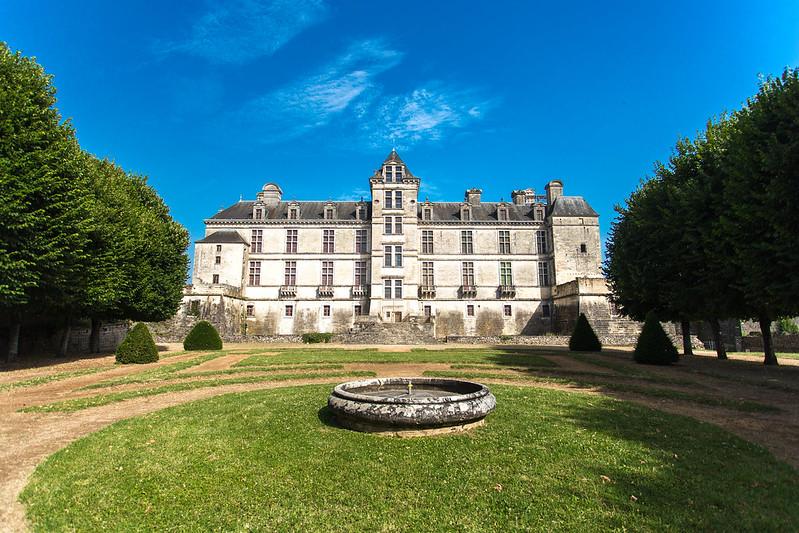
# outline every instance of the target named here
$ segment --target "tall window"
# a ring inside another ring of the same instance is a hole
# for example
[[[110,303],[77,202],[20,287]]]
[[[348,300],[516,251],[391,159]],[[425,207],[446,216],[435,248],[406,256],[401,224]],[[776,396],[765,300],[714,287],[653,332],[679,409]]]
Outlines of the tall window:
[[[402,166],[398,165],[395,165],[394,168],[395,182],[400,182],[403,176],[403,171]]]
[[[402,267],[403,263],[402,250],[402,246],[395,246],[394,249],[394,266],[397,267]]]
[[[549,263],[545,261],[538,262],[539,286],[550,286],[550,280]]]
[[[473,254],[473,236],[471,230],[465,230],[461,232],[461,253],[466,254]]]
[[[393,191],[385,191],[385,199],[384,208],[387,209],[392,209],[393,207]]]
[[[250,304],[249,303],[246,307],[246,316],[250,317],[254,316],[254,305]]]
[[[296,286],[296,261],[286,261],[284,269],[284,286]]]
[[[354,267],[354,286],[362,286],[367,284],[366,261],[356,261]]]
[[[395,280],[394,281],[394,295],[395,299],[402,299],[402,280],[398,279],[397,279]]]
[[[385,217],[384,226],[384,234],[389,235],[393,234],[393,221],[392,217]]]
[[[322,273],[321,282],[322,286],[328,287],[333,285],[333,261],[322,261]]]
[[[393,166],[389,165],[386,165],[384,173],[385,175],[386,182],[392,182],[393,180]]]
[[[334,230],[323,230],[323,253],[334,253],[334,244],[335,234]]]
[[[537,252],[539,254],[543,254],[547,253],[547,234],[546,230],[539,230],[536,232]]]
[[[427,305],[425,305],[423,309],[425,318],[430,318],[432,315],[432,310],[431,306]]]
[[[323,317],[330,317],[331,315],[331,306],[329,305],[324,305],[323,308]]]
[[[399,209],[403,208],[403,195],[402,191],[397,191],[395,192],[394,203],[394,208]]]
[[[222,251],[222,245],[216,245],[216,252],[219,253]]]
[[[394,234],[399,235],[403,234],[403,221],[402,217],[398,216],[399,217],[394,217]]]
[[[402,246],[384,246],[384,267],[402,267],[403,263],[402,252]]]
[[[475,316],[474,309],[474,305],[471,304],[466,306],[466,315],[469,317],[473,317]]]
[[[253,229],[251,236],[251,245],[252,253],[262,253],[263,234],[263,230],[257,229]]]
[[[393,256],[392,254],[393,250],[393,246],[385,246],[384,249],[384,266],[387,267],[391,267],[392,265],[392,260]]]
[[[354,308],[354,315],[357,316],[361,316],[362,314],[362,306],[360,305],[355,305]]]
[[[293,313],[294,307],[293,305],[286,305],[285,308],[285,317],[293,317]]]
[[[542,317],[545,318],[550,318],[551,316],[551,309],[549,304],[545,303],[541,305],[542,311]]]
[[[388,279],[387,279],[385,280],[384,281],[384,299],[391,299],[392,297],[392,280]]]
[[[297,253],[298,234],[298,230],[294,229],[288,229],[286,233],[286,253]]]
[[[422,230],[422,254],[433,254],[433,230]]]
[[[504,305],[503,308],[504,316],[507,317],[511,317],[512,315],[512,309],[511,305]]]
[[[403,222],[401,216],[394,217],[385,217],[384,228],[384,234],[389,235],[395,234],[400,236],[403,232]]]
[[[260,285],[261,261],[249,261],[249,285],[254,286]]]
[[[500,262],[500,284],[504,286],[512,286],[513,282],[511,262]]]
[[[215,264],[217,265],[221,264],[221,256],[215,256]]]
[[[423,262],[422,265],[422,283],[421,283],[423,287],[431,287],[435,286],[433,262]]]
[[[474,267],[474,262],[462,262],[462,286],[475,286]]]
[[[213,274],[212,279],[212,284],[219,284],[219,274]]]
[[[510,230],[499,230],[498,240],[499,244],[499,254],[510,254]]]
[[[363,229],[357,229],[355,235],[355,253],[367,253],[367,230]]]

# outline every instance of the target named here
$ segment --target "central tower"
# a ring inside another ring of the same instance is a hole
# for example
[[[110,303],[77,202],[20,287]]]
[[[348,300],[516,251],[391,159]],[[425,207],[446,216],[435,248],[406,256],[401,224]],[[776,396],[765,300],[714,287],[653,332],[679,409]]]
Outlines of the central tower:
[[[370,179],[372,210],[372,236],[371,287],[372,303],[369,315],[381,317],[383,321],[399,322],[410,316],[419,315],[418,290],[417,200],[420,180],[412,174],[394,149]]]

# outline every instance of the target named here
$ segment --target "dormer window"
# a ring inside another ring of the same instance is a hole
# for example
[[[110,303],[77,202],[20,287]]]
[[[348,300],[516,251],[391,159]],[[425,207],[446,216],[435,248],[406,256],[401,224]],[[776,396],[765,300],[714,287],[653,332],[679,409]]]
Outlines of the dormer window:
[[[391,165],[386,165],[384,168],[384,175],[386,182],[392,182],[393,180],[393,166]]]
[[[356,219],[362,221],[367,219],[366,205],[358,205],[356,208]]]
[[[396,182],[400,182],[402,180],[403,176],[403,171],[402,166],[398,165],[394,165],[394,172],[395,180]]]
[[[428,207],[424,207],[422,213],[422,219],[426,221],[431,221],[432,219],[432,208]]]
[[[255,208],[254,213],[254,219],[257,220],[262,220],[263,218],[263,209],[261,208]]]
[[[499,221],[508,221],[509,219],[508,207],[503,205],[500,205],[497,210],[497,217]]]
[[[534,219],[538,221],[543,221],[544,219],[544,208],[541,206],[536,206],[534,210]]]
[[[301,217],[299,217],[300,211],[299,204],[295,202],[291,204],[290,204],[288,208],[288,219],[291,220],[297,220]]]
[[[472,219],[471,206],[467,205],[463,205],[461,208],[460,216],[462,221],[471,221]]]
[[[335,217],[335,211],[333,207],[325,207],[324,212],[324,219],[327,220],[333,220]]]

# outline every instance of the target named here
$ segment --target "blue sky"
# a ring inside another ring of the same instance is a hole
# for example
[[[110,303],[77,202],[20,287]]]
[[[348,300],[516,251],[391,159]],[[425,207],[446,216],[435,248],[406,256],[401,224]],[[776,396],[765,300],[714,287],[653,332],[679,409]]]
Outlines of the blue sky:
[[[615,204],[622,202],[658,160],[666,159],[678,135],[693,135],[710,116],[738,107],[757,90],[758,74],[778,74],[785,65],[799,65],[799,2],[581,2],[536,4],[532,2],[384,2],[304,0],[250,0],[227,2],[52,2],[13,0],[0,3],[0,40],[40,61],[55,77],[61,113],[73,121],[83,148],[112,159],[127,169],[147,175],[195,240],[203,235],[203,219],[243,197],[251,200],[265,181],[279,182],[287,199],[345,199],[368,195],[368,178],[395,144],[431,200],[461,200],[465,188],[482,186],[485,200],[510,199],[511,189],[531,187],[542,193],[545,182],[556,177],[564,181],[566,194],[583,194],[600,214],[603,235],[608,232]]]

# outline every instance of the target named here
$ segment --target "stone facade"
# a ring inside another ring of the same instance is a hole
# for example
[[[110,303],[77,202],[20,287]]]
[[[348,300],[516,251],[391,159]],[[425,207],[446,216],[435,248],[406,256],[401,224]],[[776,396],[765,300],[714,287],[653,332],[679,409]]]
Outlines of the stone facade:
[[[511,192],[512,202],[483,202],[481,189],[467,189],[462,202],[432,202],[419,199],[420,179],[413,175],[394,150],[369,180],[371,197],[357,202],[284,201],[279,185],[268,183],[252,201],[240,201],[206,220],[206,236],[196,242],[192,285],[186,289],[182,310],[161,332],[176,337],[198,318],[212,320],[226,337],[292,335],[315,331],[339,333],[358,331],[373,323],[427,323],[434,337],[465,336],[538,335],[567,330],[578,312],[586,312],[610,333],[614,322],[601,269],[601,248],[598,215],[581,196],[564,196],[562,181],[550,181],[543,196],[528,188]]]

